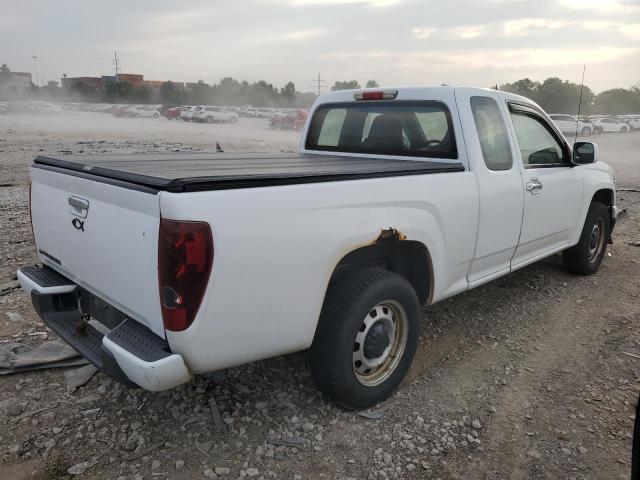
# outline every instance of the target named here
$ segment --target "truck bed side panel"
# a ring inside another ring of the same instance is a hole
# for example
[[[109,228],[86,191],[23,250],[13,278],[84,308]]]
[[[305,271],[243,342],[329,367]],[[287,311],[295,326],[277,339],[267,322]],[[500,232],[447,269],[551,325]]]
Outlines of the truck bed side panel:
[[[384,229],[395,228],[408,239],[422,242],[431,252],[435,281],[433,292],[435,300],[467,289],[466,275],[473,255],[478,209],[476,182],[471,172],[448,173],[236,190],[183,193],[160,192],[160,200],[163,218],[206,221],[211,225],[214,239],[214,257],[212,274],[203,303],[192,326],[184,332],[166,332],[172,351],[182,354],[192,372],[203,372],[307,348],[311,344],[329,280],[336,265],[348,252],[374,243]]]

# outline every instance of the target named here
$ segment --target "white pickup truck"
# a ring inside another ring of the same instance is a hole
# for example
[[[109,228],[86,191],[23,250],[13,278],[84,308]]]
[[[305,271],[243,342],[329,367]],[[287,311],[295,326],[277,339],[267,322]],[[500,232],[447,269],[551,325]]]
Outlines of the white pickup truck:
[[[22,268],[17,275],[43,321],[108,376],[150,390],[165,390],[190,380],[193,375],[309,348],[311,374],[321,390],[339,404],[353,408],[367,407],[388,397],[400,383],[415,355],[423,313],[420,308],[477,286],[561,251],[567,268],[577,274],[594,274],[602,261],[617,216],[612,168],[598,159],[598,146],[583,141],[571,146],[539,106],[525,98],[494,90],[448,87],[332,91],[315,101],[304,129],[299,154],[176,154],[37,157],[31,167],[31,216],[40,265]]]

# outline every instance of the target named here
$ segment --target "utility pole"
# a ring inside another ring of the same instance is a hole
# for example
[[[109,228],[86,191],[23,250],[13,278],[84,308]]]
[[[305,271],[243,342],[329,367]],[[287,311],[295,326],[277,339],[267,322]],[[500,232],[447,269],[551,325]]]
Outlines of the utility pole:
[[[119,72],[120,68],[119,61],[117,54],[117,52],[114,52],[114,65],[116,80],[118,79]]]
[[[322,91],[322,89],[326,88],[325,80],[321,79],[321,77],[320,73],[318,73],[317,78],[312,80],[313,84],[313,85],[310,86],[313,88],[317,88],[318,96],[320,96]]]
[[[33,56],[32,58],[34,62],[35,77],[36,87],[39,87],[38,73],[37,56]]]

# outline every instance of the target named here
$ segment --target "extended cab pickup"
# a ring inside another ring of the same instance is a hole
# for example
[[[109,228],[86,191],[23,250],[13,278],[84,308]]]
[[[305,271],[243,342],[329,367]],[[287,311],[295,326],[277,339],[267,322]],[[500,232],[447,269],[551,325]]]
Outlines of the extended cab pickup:
[[[31,215],[40,264],[21,269],[17,275],[43,321],[102,371],[124,383],[152,390],[167,389],[190,380],[194,375],[308,348],[312,376],[323,392],[343,406],[367,407],[389,396],[400,383],[416,352],[422,315],[421,308],[494,279],[561,251],[567,268],[577,274],[594,274],[602,261],[617,216],[612,168],[599,160],[597,145],[580,141],[572,147],[540,107],[526,98],[494,90],[448,87],[332,91],[316,100],[303,131],[299,154],[261,154],[38,156],[31,166]]]

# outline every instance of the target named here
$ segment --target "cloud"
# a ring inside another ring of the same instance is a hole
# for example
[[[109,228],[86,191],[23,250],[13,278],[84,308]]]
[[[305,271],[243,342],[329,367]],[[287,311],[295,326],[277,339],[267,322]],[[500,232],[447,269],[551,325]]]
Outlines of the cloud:
[[[598,10],[596,11],[609,14],[613,13],[634,11],[640,9],[640,4],[634,1],[606,0],[559,0],[559,3],[564,6],[572,9],[581,10]]]
[[[503,23],[503,35],[507,37],[518,36],[527,36],[532,29],[544,29],[551,30],[564,28],[570,25],[568,21],[559,19],[537,18],[521,18],[523,19],[509,20]]]
[[[417,38],[422,39],[429,38],[433,33],[437,31],[437,29],[432,27],[421,27],[419,28],[414,28],[413,27],[412,32]]]
[[[640,40],[640,23],[627,23],[609,20],[596,20],[574,21],[546,18],[521,18],[495,23],[491,23],[484,25],[466,25],[440,28],[427,26],[413,28],[411,31],[416,38],[423,39],[440,36],[461,39],[474,39],[482,37],[504,38],[527,37],[545,30],[557,30],[569,28],[599,31],[610,29],[615,29],[621,34],[633,40]]]
[[[633,40],[640,41],[640,23],[633,24],[620,25],[619,30],[628,37]]]
[[[287,4],[295,6],[301,6],[322,5],[326,6],[347,5],[356,5],[360,4],[379,8],[383,7],[387,7],[401,3],[404,0],[286,0]]]
[[[280,33],[272,35],[262,35],[248,39],[247,41],[258,42],[276,42],[299,41],[307,40],[319,37],[326,33],[325,29],[317,28],[315,29],[303,30]]]
[[[320,58],[327,58],[345,60],[392,60],[402,65],[451,65],[479,69],[490,67],[495,68],[504,68],[551,67],[571,64],[580,65],[584,63],[585,53],[584,49],[572,48],[527,48],[515,49],[492,49],[487,51],[470,52],[465,50],[459,50],[444,52],[421,52],[417,51],[401,54],[384,50],[374,50],[367,52],[344,52],[321,55]],[[640,47],[596,47],[588,50],[589,63],[594,64],[617,60],[640,52]]]

